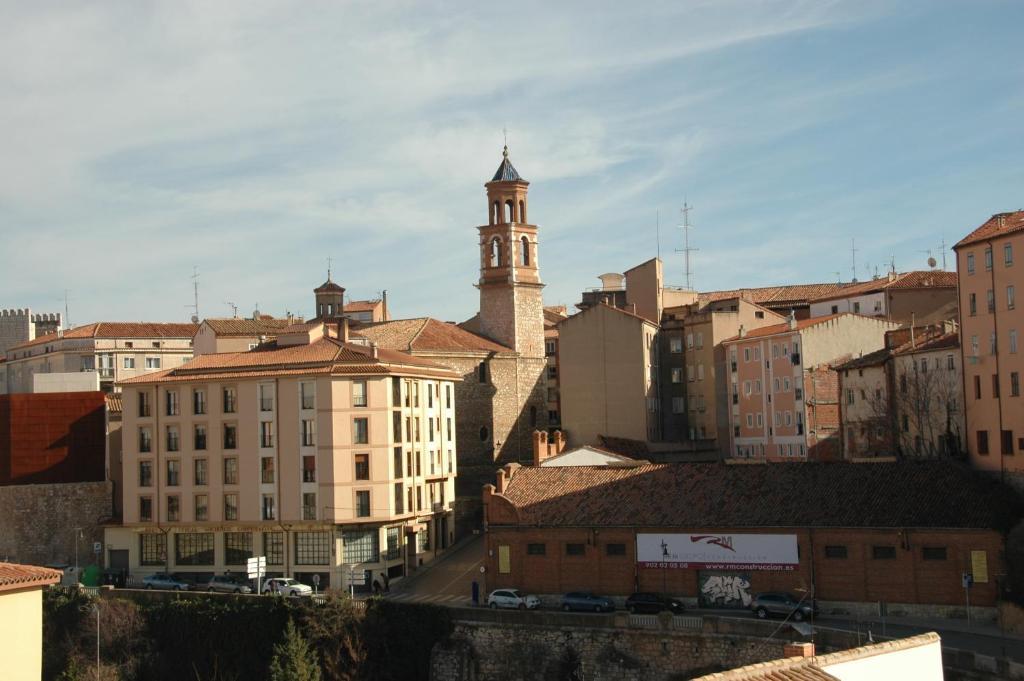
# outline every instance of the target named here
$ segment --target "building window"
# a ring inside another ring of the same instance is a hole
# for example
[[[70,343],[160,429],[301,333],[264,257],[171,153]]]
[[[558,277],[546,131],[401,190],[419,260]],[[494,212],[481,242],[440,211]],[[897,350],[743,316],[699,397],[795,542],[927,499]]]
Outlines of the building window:
[[[148,487],[152,486],[152,462],[148,461],[139,461],[139,487]]]
[[[150,393],[144,391],[140,391],[137,393],[138,397],[138,417],[149,417],[151,414]]]
[[[302,497],[303,501],[303,520],[316,520],[317,516],[316,509],[316,493],[303,493]]]
[[[969,293],[969,316],[975,316],[977,311],[977,302],[975,293]]]
[[[479,437],[481,441],[487,441],[489,436],[489,432],[487,426],[482,426],[479,431]]]
[[[998,374],[992,374],[992,398],[1000,398],[1000,391],[999,378]]]
[[[234,424],[224,424],[223,429],[223,448],[229,450],[235,449],[237,445],[237,426]]]
[[[354,458],[355,464],[355,480],[370,480],[369,458],[369,454],[356,454]]]
[[[896,558],[896,550],[894,546],[882,545],[872,546],[872,558],[875,560],[892,560]]]
[[[452,387],[449,383],[445,385],[446,406],[447,410],[452,408]]]
[[[368,444],[369,440],[368,435],[368,418],[357,418],[353,420],[353,444]]]
[[[203,486],[207,485],[207,459],[194,459],[194,486]]]
[[[178,426],[166,426],[166,451],[173,452],[179,451],[180,444]]]
[[[356,380],[352,382],[352,398],[354,407],[367,407],[367,384],[365,380]]]
[[[546,356],[555,356],[556,350],[555,341],[551,340],[545,340],[545,352]]]
[[[986,292],[987,312],[991,313],[995,311],[995,298],[993,289],[988,289]]]
[[[178,495],[167,496],[166,505],[167,510],[166,517],[168,521],[175,522],[180,521],[180,505]]]
[[[263,520],[275,520],[275,499],[273,495],[267,494],[263,494],[262,499],[261,508]]]
[[[585,545],[582,543],[566,543],[566,556],[581,556],[585,555]]]
[[[981,383],[980,376],[975,375],[973,378],[974,389],[975,399],[981,399]]]
[[[422,486],[416,486],[416,511],[422,511],[423,507],[423,501]],[[419,474],[418,470],[416,474]]]
[[[315,446],[316,442],[315,433],[315,421],[311,419],[304,419],[301,423],[302,430],[301,435],[301,442],[302,446]]]
[[[356,491],[356,517],[371,517],[370,498],[370,492],[365,490]]]
[[[139,429],[139,453],[146,453],[151,452],[152,446],[152,436],[151,431],[148,427]]]
[[[224,520],[229,521],[238,520],[238,495],[233,493],[224,495]]]
[[[236,389],[233,387],[225,387],[222,392],[223,398],[223,411],[225,414],[230,413],[236,413]]]
[[[847,547],[843,545],[825,545],[825,557],[831,559],[847,559]]]
[[[268,384],[261,384],[259,387],[259,395],[260,411],[268,412],[273,410],[274,406],[273,397],[273,386]]]
[[[140,522],[152,522],[152,498],[147,496],[139,498],[139,516]]]
[[[199,451],[206,450],[207,446],[206,431],[206,425],[194,425],[194,449]]]
[[[529,246],[529,239],[524,235],[521,239],[521,265],[525,267],[530,265]],[[521,201],[519,205],[523,205]],[[522,215],[519,216],[522,220]]]
[[[178,394],[177,392],[168,390],[165,394],[166,416],[174,416],[179,414],[180,408],[179,410]]]
[[[181,533],[175,535],[175,563],[180,566],[214,566],[214,533]]]
[[[123,359],[123,369],[135,369],[135,358],[131,356],[125,356]]]
[[[1004,264],[1007,266],[1011,266],[1013,263],[1013,250],[1012,244],[1005,244],[1004,247]]]
[[[146,369],[161,369],[161,358],[157,357],[146,357],[145,361]]]
[[[230,565],[245,565],[248,559],[253,557],[253,538],[251,532],[224,532],[225,558],[225,564]]]
[[[607,543],[606,546],[606,555],[611,556],[626,556],[626,547],[624,543]]]
[[[268,565],[282,565],[284,561],[284,532],[265,532],[262,534],[263,544],[263,552],[266,557]]]
[[[401,539],[401,527],[390,527],[386,529],[386,549],[385,560],[395,560],[400,557]]]
[[[400,515],[405,512],[404,505],[404,501],[405,493],[403,484],[399,482],[394,484],[394,495],[395,511],[396,515]]]
[[[274,457],[261,457],[261,482],[264,484],[270,484],[274,483],[275,476],[274,465]]]
[[[946,547],[926,547],[928,546],[922,548],[922,558],[925,560],[947,560],[947,551]]]
[[[264,421],[260,423],[260,447],[267,448],[273,447],[274,442],[273,433],[273,421]]]
[[[1019,376],[1019,372],[1010,372],[1010,392],[1011,396],[1016,397],[1020,396]]]
[[[683,350],[682,339],[677,337],[673,337],[669,339],[670,351],[672,353],[681,353]]]
[[[1011,329],[1009,332],[1009,353],[1013,354],[1017,354],[1017,333],[1016,329]]]
[[[205,391],[200,389],[195,389],[193,392],[193,415],[202,415],[206,413],[206,408]]]
[[[1004,455],[1013,455],[1013,431],[1009,430],[1001,430],[1001,453]]]
[[[546,544],[542,543],[527,543],[527,555],[543,556],[546,555]]]
[[[305,382],[300,383],[300,390],[301,408],[307,410],[315,408],[315,383]]]
[[[344,562],[348,564],[375,562],[379,560],[379,538],[378,529],[364,530],[344,531],[342,535],[344,551]]]
[[[975,270],[975,259],[974,254],[967,254],[967,270],[968,274],[974,274]]]
[[[166,561],[166,542],[165,535],[161,533],[159,534],[144,534],[140,535],[140,564],[144,566],[155,566],[164,565]]]
[[[224,478],[223,483],[231,485],[238,484],[238,459],[235,457],[224,458]]]
[[[984,250],[984,255],[985,267],[986,271],[990,271],[992,269],[993,259],[993,254],[992,249],[993,248],[989,247]]]
[[[304,455],[302,458],[302,481],[305,483],[312,483],[316,482],[316,459],[315,455]]]
[[[1006,286],[1007,309],[1011,310],[1015,308],[1015,290],[1013,285]]]
[[[487,366],[485,362],[480,362],[477,370],[479,383],[487,383]]]
[[[989,455],[988,436],[988,432],[984,430],[980,430],[976,432],[977,451],[979,455]]]
[[[166,483],[169,486],[178,486],[179,484],[180,462],[176,460],[167,460],[166,465],[167,478]]]

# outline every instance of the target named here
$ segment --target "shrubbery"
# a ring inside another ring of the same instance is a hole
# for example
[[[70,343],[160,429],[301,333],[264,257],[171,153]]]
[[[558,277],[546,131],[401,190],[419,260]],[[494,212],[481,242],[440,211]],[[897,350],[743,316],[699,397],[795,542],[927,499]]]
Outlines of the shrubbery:
[[[374,599],[368,603],[365,614],[344,595],[331,594],[321,606],[306,599],[262,598],[172,598],[140,603],[122,597],[97,598],[78,593],[50,590],[44,593],[44,680],[95,679],[96,607],[100,609],[101,678],[125,681],[221,681],[271,679],[270,668],[277,652],[278,668],[283,668],[282,649],[293,655],[301,640],[320,674],[323,681],[379,681],[428,679],[430,652],[436,642],[446,640],[453,629],[449,611],[435,606],[396,603]],[[286,645],[286,629],[292,622],[296,637]]]

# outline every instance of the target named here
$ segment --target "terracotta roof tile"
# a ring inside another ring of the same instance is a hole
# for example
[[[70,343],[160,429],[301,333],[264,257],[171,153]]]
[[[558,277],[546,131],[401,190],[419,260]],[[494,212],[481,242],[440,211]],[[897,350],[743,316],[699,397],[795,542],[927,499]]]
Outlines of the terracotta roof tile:
[[[890,358],[892,354],[891,350],[887,348],[883,348],[872,352],[852,359],[832,367],[837,370],[847,370],[856,369],[873,366],[880,366],[885,364]]]
[[[997,481],[955,463],[942,461],[851,463],[846,462],[739,465],[715,463],[648,464],[632,468],[610,467],[517,468],[503,495],[518,508],[523,524],[560,527],[623,526],[692,528],[795,527],[854,527],[877,528],[909,527],[1001,529],[1007,518],[1018,518],[1022,509],[1020,498]],[[800,489],[800,495],[779,495],[778,489]]]
[[[836,292],[851,285],[842,283],[818,283],[810,284],[787,285],[755,288],[746,288],[707,292],[698,294],[698,302],[701,307],[711,302],[736,298],[741,298],[770,308],[790,303],[807,303],[811,300]]]
[[[863,295],[893,289],[952,288],[957,288],[957,273],[938,270],[934,271],[927,271],[915,271],[897,274],[892,280],[886,277],[848,285],[841,290],[829,293],[818,297],[812,300],[819,301],[833,300],[858,295]]]
[[[105,395],[106,406],[108,413],[117,414],[122,413],[122,401],[120,393],[109,393]]]
[[[354,333],[376,343],[381,348],[406,352],[424,351],[461,352],[511,352],[512,350],[485,337],[469,331],[455,324],[443,322],[429,317],[371,323],[359,327]]]
[[[203,323],[207,325],[219,336],[231,336],[254,337],[262,335],[272,335],[280,332],[291,323],[286,319],[261,319],[257,320],[241,318],[206,318]]]
[[[774,335],[780,333],[784,333],[793,330],[801,330],[843,317],[859,317],[863,316],[852,313],[839,313],[823,316],[800,320],[796,320],[796,329],[791,329],[788,322],[784,322],[747,331],[743,338],[737,335],[722,342],[730,342]]]
[[[4,562],[0,562],[0,592],[20,589],[36,586],[40,587],[58,583],[63,574],[58,570],[43,567]]]
[[[963,239],[953,246],[954,249],[980,242],[993,238],[1024,231],[1024,209],[1013,212],[995,214],[988,220],[969,234]]]
[[[379,299],[372,299],[370,300],[364,300],[350,301],[344,304],[344,312],[351,312],[372,311],[383,302]]]
[[[191,339],[198,329],[198,324],[189,323],[116,322],[115,322],[96,322],[64,331],[62,336],[57,333],[46,334],[35,339],[9,348],[13,350],[58,341],[62,339],[107,338],[168,338]]]

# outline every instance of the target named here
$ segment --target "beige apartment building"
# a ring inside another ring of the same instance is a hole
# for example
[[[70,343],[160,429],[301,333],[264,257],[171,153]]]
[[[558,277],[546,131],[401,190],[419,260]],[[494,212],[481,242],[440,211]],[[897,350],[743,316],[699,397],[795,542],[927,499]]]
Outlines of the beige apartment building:
[[[961,338],[968,452],[972,463],[977,468],[998,473],[1017,487],[1024,487],[1024,411],[1020,387],[1021,376],[1024,372],[1024,357],[1019,350],[1020,334],[1024,333],[1024,313],[1016,306],[1015,293],[1018,286],[1024,288],[1024,264],[1016,261],[1024,256],[1024,210],[994,215],[955,245],[959,283]]]
[[[101,389],[107,392],[115,391],[118,382],[160,370],[179,366],[193,357],[192,338],[198,328],[197,324],[184,323],[107,322],[98,322],[41,336],[8,349],[7,360],[0,369],[6,372],[8,393],[35,392],[36,377],[45,374],[70,374],[87,373],[95,375]]]
[[[452,542],[456,443],[454,385],[461,377],[447,368],[407,354],[349,342],[346,323],[335,327],[318,322],[287,327],[272,341],[252,351],[199,356],[184,366],[125,381],[122,385],[124,457],[123,524],[106,530],[107,565],[128,570],[136,577],[163,571],[190,573],[199,578],[217,573],[244,572],[247,558],[266,555],[269,574],[294,576],[310,584],[318,574],[320,587],[366,589],[377,578],[402,576],[436,556]]]
[[[730,455],[739,458],[758,458],[772,461],[836,459],[840,458],[838,377],[831,365],[856,355],[871,352],[884,346],[884,332],[897,328],[897,323],[847,313],[802,320],[791,317],[787,322],[748,331],[742,327],[736,337],[724,341],[729,364],[731,401],[730,416]]]
[[[558,325],[567,318],[566,306],[544,306],[544,328],[545,354],[547,362],[545,377],[546,382],[547,424],[549,428],[557,428],[561,422],[560,391],[559,362],[559,336]]]
[[[865,281],[845,285],[841,288],[824,294],[810,301],[810,318],[848,312],[881,318],[906,324],[923,325],[955,319],[957,315],[957,273],[938,270],[927,270],[902,273],[891,272],[884,276]]]
[[[598,444],[602,434],[642,441],[658,440],[660,436],[657,325],[639,315],[600,303],[571,316],[559,324],[559,364],[563,430],[571,445]]]

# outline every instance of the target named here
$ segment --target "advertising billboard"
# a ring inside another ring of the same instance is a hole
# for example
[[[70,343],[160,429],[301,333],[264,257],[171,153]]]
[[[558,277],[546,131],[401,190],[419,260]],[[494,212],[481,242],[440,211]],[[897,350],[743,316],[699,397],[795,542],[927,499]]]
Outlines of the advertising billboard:
[[[774,534],[698,533],[666,534],[637,534],[637,561],[643,568],[669,568],[721,570],[795,570],[799,563],[797,536],[793,534]]]

